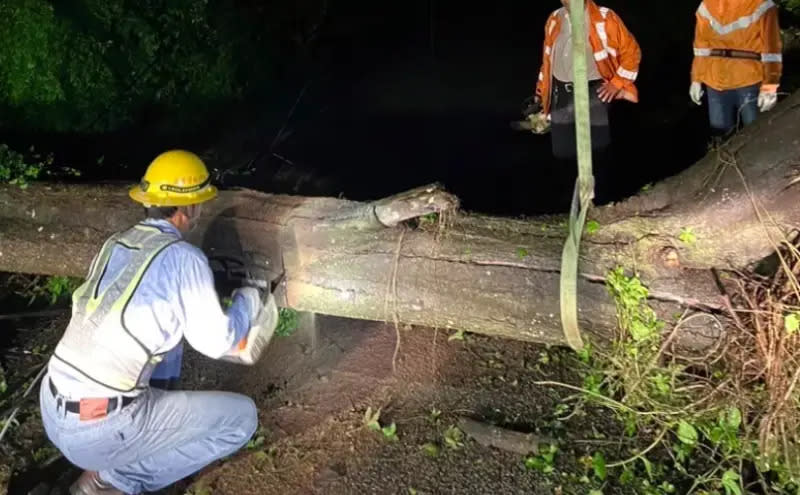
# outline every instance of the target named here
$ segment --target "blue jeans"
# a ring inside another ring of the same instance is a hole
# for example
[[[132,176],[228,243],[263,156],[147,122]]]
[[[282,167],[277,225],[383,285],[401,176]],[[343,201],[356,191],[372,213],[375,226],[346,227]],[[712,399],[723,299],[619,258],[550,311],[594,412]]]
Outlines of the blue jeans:
[[[163,359],[155,368],[150,379],[150,386],[166,390],[176,389],[181,375],[182,360],[184,345],[182,341],[165,355]]]
[[[147,390],[125,407],[111,412],[105,417],[97,420],[81,421],[78,414],[67,412],[63,405],[63,398],[55,398],[49,388],[49,377],[45,376],[40,387],[40,401],[43,424],[49,438],[71,463],[86,470],[99,471],[101,478],[123,492],[132,494],[158,490],[192,474],[215,460],[233,454],[247,443],[257,429],[258,417],[254,402],[248,397],[233,393],[204,391],[196,392],[180,391],[170,392],[154,389]]]
[[[728,90],[720,91],[707,87],[709,111],[709,118],[712,130],[715,134],[724,135],[735,129],[739,124],[748,125],[757,118],[759,111],[757,102],[760,89],[760,83],[752,86]]]

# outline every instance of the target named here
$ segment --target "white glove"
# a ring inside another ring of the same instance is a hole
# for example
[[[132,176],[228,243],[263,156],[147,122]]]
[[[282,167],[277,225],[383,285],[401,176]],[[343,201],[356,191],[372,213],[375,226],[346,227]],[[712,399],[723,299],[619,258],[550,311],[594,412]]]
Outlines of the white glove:
[[[758,98],[758,106],[761,112],[765,112],[769,111],[774,108],[777,102],[777,93],[768,91],[760,91]]]
[[[242,296],[246,302],[246,305],[249,317],[249,321],[251,325],[256,321],[262,308],[262,301],[260,292],[258,289],[251,287],[243,287],[235,290],[232,294],[231,300],[235,300],[238,295]]]
[[[691,99],[695,104],[700,105],[702,104],[702,98],[704,94],[702,83],[698,82],[692,82],[690,88],[689,94]]]

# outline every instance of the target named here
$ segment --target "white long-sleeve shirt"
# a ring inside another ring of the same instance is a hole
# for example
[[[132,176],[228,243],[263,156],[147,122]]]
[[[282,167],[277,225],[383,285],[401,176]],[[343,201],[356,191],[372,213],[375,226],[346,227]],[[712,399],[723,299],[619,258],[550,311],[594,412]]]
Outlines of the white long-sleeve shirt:
[[[179,242],[169,246],[155,258],[143,277],[123,315],[126,327],[142,342],[157,354],[166,353],[180,343],[183,338],[200,353],[215,359],[229,351],[247,332],[252,321],[260,308],[252,308],[246,297],[236,297],[226,315],[221,306],[214,285],[214,278],[206,257],[200,249],[186,242]],[[70,399],[116,396],[120,393],[107,388],[91,380],[58,359],[50,359],[49,376],[61,394]],[[99,291],[122,270],[129,258],[126,248],[114,247],[100,284]],[[146,220],[145,223],[180,238],[180,232],[167,220]]]

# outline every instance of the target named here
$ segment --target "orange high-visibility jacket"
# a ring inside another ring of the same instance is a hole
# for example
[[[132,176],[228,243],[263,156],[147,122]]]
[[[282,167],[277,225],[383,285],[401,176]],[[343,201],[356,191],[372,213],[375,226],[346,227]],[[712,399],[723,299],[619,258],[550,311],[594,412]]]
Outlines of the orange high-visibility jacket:
[[[623,91],[622,98],[638,103],[638,91],[634,83],[638,75],[641,58],[641,51],[637,42],[617,14],[610,9],[597,6],[593,0],[587,0],[587,28],[589,32],[589,41],[599,73],[604,79]],[[542,64],[535,93],[541,100],[543,111],[549,115],[550,109],[552,81],[553,47],[561,29],[562,18],[560,14],[564,8],[552,12],[546,24]]]
[[[764,86],[775,86],[779,84],[782,71],[782,42],[778,19],[778,10],[773,0],[702,0],[696,14],[696,30],[694,44],[694,58],[691,75],[692,81],[701,82],[717,90],[726,90],[745,87],[760,83]],[[751,52],[761,59],[733,58],[712,52],[712,50],[733,50]]]

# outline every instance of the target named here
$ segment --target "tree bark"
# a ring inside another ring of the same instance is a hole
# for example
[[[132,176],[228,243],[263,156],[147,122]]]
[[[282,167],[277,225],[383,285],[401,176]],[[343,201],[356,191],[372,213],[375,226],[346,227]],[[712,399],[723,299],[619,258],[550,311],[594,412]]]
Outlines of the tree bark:
[[[543,443],[552,443],[553,439],[549,437],[544,437],[530,433],[524,433],[473,420],[473,419],[465,417],[461,417],[458,422],[459,426],[466,435],[474,439],[476,442],[485,447],[492,447],[524,456],[530,454],[535,454],[539,453],[539,445]]]
[[[282,304],[296,309],[333,315],[455,329],[552,344],[562,344],[558,298],[560,258],[566,231],[566,216],[549,216],[530,219],[509,219],[457,212],[457,199],[433,185],[369,204],[336,199],[271,195],[245,190],[223,192],[204,212],[203,222],[189,238],[204,249],[216,269],[233,265],[276,274],[284,265],[286,274]],[[589,216],[600,227],[583,237],[579,302],[582,331],[606,338],[615,326],[615,306],[604,286],[605,273],[617,266],[636,271],[650,289],[653,306],[665,320],[686,310],[722,311],[721,289],[726,284],[714,272],[746,269],[770,254],[783,239],[796,233],[800,211],[800,96],[796,94],[689,169],[624,202],[594,209]],[[24,191],[12,186],[0,186],[0,270],[45,274],[84,276],[92,257],[107,236],[142,219],[141,210],[128,199],[125,187],[114,185],[70,185],[36,184]],[[441,211],[440,222],[409,226],[406,220]]]

